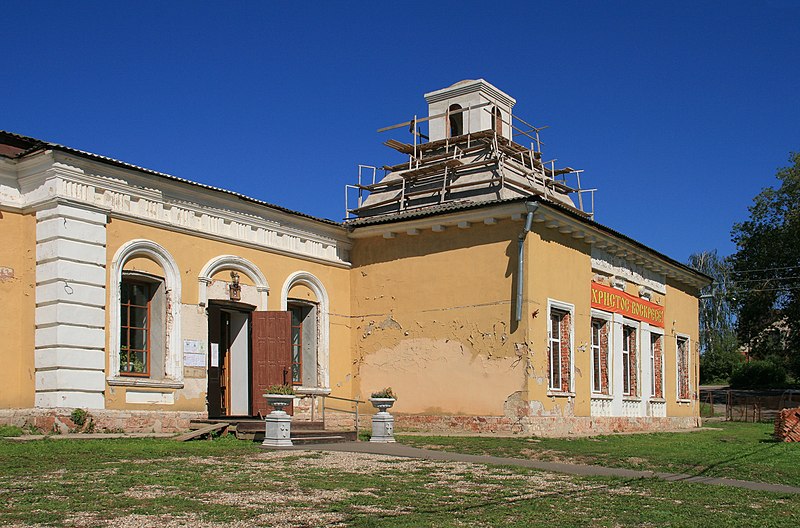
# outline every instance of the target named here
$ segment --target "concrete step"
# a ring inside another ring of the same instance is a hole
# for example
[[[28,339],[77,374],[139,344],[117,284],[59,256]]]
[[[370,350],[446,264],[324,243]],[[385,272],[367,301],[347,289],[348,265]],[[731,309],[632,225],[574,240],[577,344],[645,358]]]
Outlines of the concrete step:
[[[265,434],[265,421],[246,417],[239,418],[233,417],[229,419],[198,419],[190,421],[190,431],[197,431],[216,424],[225,423],[230,424],[229,431],[234,432],[238,439],[253,441],[262,441]],[[322,442],[327,439],[332,442],[337,441],[355,441],[357,437],[355,431],[335,431],[325,430],[321,421],[299,420],[292,420],[291,435],[293,440],[297,439],[316,438],[320,439],[317,443]]]
[[[291,426],[293,431],[298,430],[324,430],[324,425],[322,421],[318,421],[296,420],[292,420],[292,424]]]
[[[319,444],[332,443],[340,443],[347,442],[348,439],[340,435],[328,435],[326,436],[310,436],[294,437],[293,435],[291,439],[294,446],[301,445]]]
[[[341,438],[343,440],[335,440],[338,441],[356,441],[357,436],[355,431],[336,431],[314,430],[295,430],[293,425],[291,432],[291,437],[294,442],[295,439],[300,440],[311,438],[326,438],[337,439]]]

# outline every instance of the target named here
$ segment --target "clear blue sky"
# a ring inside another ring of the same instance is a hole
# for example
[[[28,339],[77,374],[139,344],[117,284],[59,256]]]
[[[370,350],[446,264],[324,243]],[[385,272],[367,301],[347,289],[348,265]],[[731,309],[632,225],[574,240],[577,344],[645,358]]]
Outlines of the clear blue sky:
[[[422,93],[481,76],[517,99],[516,114],[537,125],[551,125],[544,133],[545,157],[585,170],[585,184],[598,187],[595,219],[683,262],[691,252],[716,248],[723,254],[731,253],[730,226],[747,217],[747,207],[760,189],[773,183],[776,169],[786,165],[790,151],[800,150],[800,1],[642,2],[316,2],[25,2],[6,0],[3,4],[4,63],[0,77],[0,128],[112,157],[188,179],[219,186],[314,215],[339,220],[344,216],[343,186],[355,180],[357,163],[379,165],[400,162],[399,154],[381,145],[386,138],[375,130],[427,112]]]

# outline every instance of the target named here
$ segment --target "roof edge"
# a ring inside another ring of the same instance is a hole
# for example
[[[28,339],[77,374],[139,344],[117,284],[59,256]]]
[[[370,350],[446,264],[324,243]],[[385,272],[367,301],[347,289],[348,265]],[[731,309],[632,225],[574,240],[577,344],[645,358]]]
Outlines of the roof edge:
[[[186,184],[237,198],[243,201],[271,209],[286,214],[299,217],[331,226],[344,227],[343,223],[328,219],[317,217],[280,206],[233,191],[193,181],[157,171],[105,156],[47,141],[7,131],[0,130],[0,134],[5,134],[23,140],[37,143],[17,157],[12,159],[21,160],[45,148],[58,151],[121,168],[132,170],[142,173],[163,178],[177,183]]]

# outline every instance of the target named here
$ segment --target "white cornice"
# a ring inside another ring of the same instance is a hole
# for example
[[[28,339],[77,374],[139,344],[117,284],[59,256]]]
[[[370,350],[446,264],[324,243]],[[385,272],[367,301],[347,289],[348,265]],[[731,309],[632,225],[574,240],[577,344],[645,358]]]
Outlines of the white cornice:
[[[384,224],[370,225],[362,227],[357,227],[349,234],[350,238],[356,239],[382,236],[389,233],[401,234],[414,229],[419,230],[432,229],[438,232],[442,231],[441,227],[457,227],[459,223],[479,223],[490,218],[498,219],[509,218],[525,210],[524,203],[500,204],[494,207],[488,207],[437,215]]]
[[[557,209],[541,205],[534,215],[534,222],[541,224],[548,228],[557,230],[561,233],[570,235],[574,238],[583,240],[584,242],[627,261],[631,265],[640,266],[655,273],[680,282],[698,289],[706,285],[706,281],[696,274],[656,254],[651,250],[602,230],[599,226],[585,222]]]
[[[464,81],[448,87],[424,94],[426,101],[430,104],[474,92],[482,92],[488,96],[489,100],[495,101],[510,108],[514,106],[516,100],[507,94],[483,79]]]
[[[66,202],[105,213],[109,216],[235,244],[340,267],[349,267],[349,251],[352,245],[343,227],[325,224],[271,208],[248,203],[235,196],[228,196],[208,190],[197,189],[188,184],[160,179],[156,177],[57,152],[48,152],[16,165],[16,189],[21,197],[15,202],[11,193],[0,193],[0,207],[28,212],[36,210],[55,202]],[[4,191],[3,184],[4,179],[0,179],[0,191]]]

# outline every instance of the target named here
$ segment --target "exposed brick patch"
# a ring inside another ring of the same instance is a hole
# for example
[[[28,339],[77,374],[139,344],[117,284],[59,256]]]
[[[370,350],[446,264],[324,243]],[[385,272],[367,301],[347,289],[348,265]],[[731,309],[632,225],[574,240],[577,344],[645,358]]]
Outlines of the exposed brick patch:
[[[4,282],[11,281],[15,278],[15,272],[13,268],[5,267],[0,267],[0,282]]]
[[[571,313],[564,313],[560,322],[560,343],[561,379],[561,392],[570,392],[571,388]]]
[[[677,343],[677,359],[678,363],[677,367],[678,373],[679,393],[678,395],[679,399],[690,399],[689,380],[689,353],[688,340],[683,338],[678,338]]]
[[[550,315],[548,355],[548,375],[550,379],[549,384],[550,389],[563,392],[570,392],[571,386],[571,353],[572,349],[571,342],[571,334],[572,318],[570,313],[558,310],[553,310]]]
[[[517,420],[506,417],[494,416],[472,416],[406,415],[395,415],[395,430],[432,432],[467,433],[494,433],[503,432],[508,433],[523,431]]]
[[[701,425],[696,417],[642,417],[638,418],[618,417],[571,417],[567,416],[541,417],[527,417],[522,419],[494,416],[446,416],[424,415],[395,415],[395,431],[399,433],[406,431],[437,433],[477,433],[490,434],[494,433],[517,434],[529,436],[558,437],[580,435],[595,435],[619,432],[652,432],[676,429],[691,429]]]
[[[609,394],[609,374],[608,370],[609,344],[609,324],[607,321],[603,321],[600,327],[600,371],[601,393],[607,395]]]
[[[654,361],[655,378],[654,381],[654,397],[659,398],[663,398],[663,378],[662,374],[663,352],[663,337],[659,336],[653,339]]]
[[[189,422],[193,419],[207,418],[207,413],[201,412],[95,410],[90,409],[89,412],[94,423],[94,432],[163,433],[181,432],[189,430]],[[0,410],[0,424],[16,425],[23,428],[32,427],[44,433],[60,433],[67,432],[65,428],[74,430],[75,426],[70,419],[73,408],[44,409],[33,408],[29,409],[8,409]]]
[[[785,442],[800,442],[800,407],[797,408],[785,409],[779,412],[775,420],[774,435],[777,440]]]

